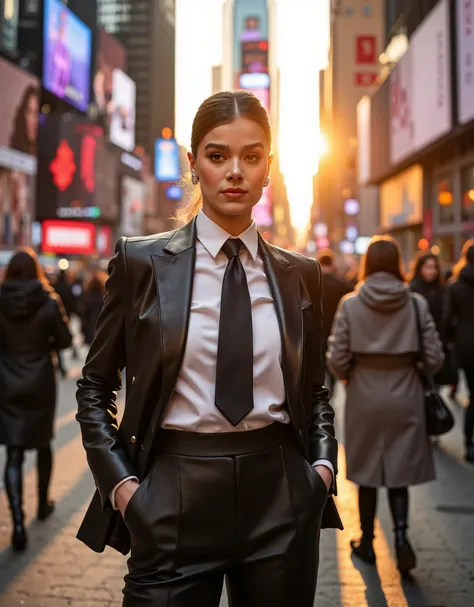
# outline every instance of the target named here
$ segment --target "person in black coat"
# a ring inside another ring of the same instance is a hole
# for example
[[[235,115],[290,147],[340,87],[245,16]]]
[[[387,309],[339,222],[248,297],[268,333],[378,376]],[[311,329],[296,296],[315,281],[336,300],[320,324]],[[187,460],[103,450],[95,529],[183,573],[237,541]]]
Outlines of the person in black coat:
[[[464,372],[470,396],[470,402],[466,410],[464,430],[466,453],[466,460],[474,464],[474,240],[470,240],[465,243],[462,251],[461,258],[454,270],[454,280],[450,287],[450,301],[453,338],[457,361]]]
[[[105,290],[105,278],[102,272],[98,271],[94,271],[92,275],[86,284],[82,298],[82,329],[84,336],[84,343],[90,345],[94,338],[96,323],[102,307]]]
[[[323,311],[323,360],[325,360],[328,345],[328,341],[333,323],[338,307],[340,301],[342,297],[353,290],[349,282],[338,277],[334,261],[334,255],[332,251],[328,249],[320,252],[318,256],[318,260],[321,265],[323,284],[323,299],[322,303]],[[331,393],[334,385],[334,377],[330,371],[326,368],[326,382]]]
[[[438,385],[452,385],[457,383],[458,371],[450,345],[449,300],[449,292],[444,280],[439,257],[429,251],[419,251],[414,257],[410,287],[412,291],[421,295],[426,299],[444,350],[445,360],[443,367],[433,378]]]
[[[32,250],[24,249],[15,254],[8,265],[0,291],[0,444],[7,446],[7,459],[5,471],[5,485],[12,516],[13,528],[12,545],[17,550],[24,550],[27,544],[22,503],[23,486],[22,467],[25,449],[37,449],[38,489],[38,518],[43,521],[52,513],[54,506],[48,499],[48,491],[52,467],[52,453],[50,443],[52,439],[56,400],[56,383],[52,356],[54,351],[67,348],[72,344],[68,321],[59,298],[48,283]]]

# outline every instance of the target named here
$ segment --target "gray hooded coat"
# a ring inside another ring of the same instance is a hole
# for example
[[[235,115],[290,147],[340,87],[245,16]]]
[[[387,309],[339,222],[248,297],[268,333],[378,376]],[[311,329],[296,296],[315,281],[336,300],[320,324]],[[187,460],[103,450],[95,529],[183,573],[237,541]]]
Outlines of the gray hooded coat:
[[[435,476],[431,444],[426,431],[423,388],[415,364],[419,348],[417,334],[415,313],[408,286],[390,274],[380,272],[372,275],[353,293],[343,299],[336,317],[327,355],[328,365],[339,378],[347,380],[347,395],[345,419],[345,443],[348,479],[362,486],[395,488],[413,485],[433,480]],[[414,295],[419,308],[426,361],[429,369],[435,372],[442,364],[444,355],[426,300],[418,295]]]

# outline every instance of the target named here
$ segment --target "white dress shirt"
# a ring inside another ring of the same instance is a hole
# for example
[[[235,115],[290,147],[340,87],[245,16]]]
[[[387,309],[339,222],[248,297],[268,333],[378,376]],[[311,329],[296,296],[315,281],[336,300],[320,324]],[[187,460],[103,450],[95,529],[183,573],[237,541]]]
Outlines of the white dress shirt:
[[[231,236],[201,211],[197,217],[196,259],[189,325],[184,357],[173,395],[163,419],[162,428],[199,433],[240,432],[263,428],[275,422],[290,424],[290,417],[285,407],[285,388],[281,363],[281,335],[272,296],[264,268],[263,261],[258,251],[258,231],[253,220],[248,229],[238,236],[244,245],[240,252],[240,258],[245,271],[251,300],[253,336],[254,371],[253,376],[254,408],[235,428],[215,406],[215,387],[222,284],[228,260],[221,248]],[[332,464],[326,460],[320,460],[312,465],[326,465],[334,475]],[[111,496],[112,505],[116,489],[131,477],[126,477],[114,489]]]

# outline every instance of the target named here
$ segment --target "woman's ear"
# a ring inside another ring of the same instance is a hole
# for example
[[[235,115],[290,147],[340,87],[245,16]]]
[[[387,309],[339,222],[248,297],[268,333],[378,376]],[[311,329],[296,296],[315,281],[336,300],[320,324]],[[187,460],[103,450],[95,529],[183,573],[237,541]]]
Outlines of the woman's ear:
[[[190,166],[191,172],[195,171],[195,164],[196,160],[194,156],[191,152],[188,152],[187,155]]]

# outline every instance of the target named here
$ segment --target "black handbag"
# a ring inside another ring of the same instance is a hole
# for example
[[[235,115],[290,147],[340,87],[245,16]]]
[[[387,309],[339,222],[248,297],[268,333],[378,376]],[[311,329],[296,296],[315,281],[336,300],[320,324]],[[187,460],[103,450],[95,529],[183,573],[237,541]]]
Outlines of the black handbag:
[[[417,365],[422,383],[424,388],[426,423],[427,431],[430,436],[438,436],[448,432],[454,427],[454,418],[451,412],[445,403],[436,386],[432,376],[427,370],[426,361],[424,352],[423,337],[421,325],[419,308],[416,302],[416,298],[412,297],[416,320],[419,348],[419,356]]]

